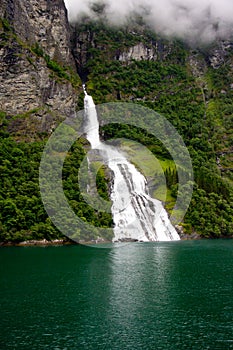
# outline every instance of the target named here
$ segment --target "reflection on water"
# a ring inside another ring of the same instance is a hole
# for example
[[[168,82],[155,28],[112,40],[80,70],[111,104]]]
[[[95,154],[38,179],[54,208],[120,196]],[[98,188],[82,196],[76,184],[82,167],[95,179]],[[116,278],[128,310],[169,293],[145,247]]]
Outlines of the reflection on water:
[[[83,246],[47,248],[12,248],[0,249],[0,296],[1,318],[0,349],[104,349],[110,350],[187,349],[233,349],[233,300],[232,296],[233,278],[233,248],[232,241],[201,241],[199,242],[145,243],[128,244],[119,249],[97,249]]]
[[[171,289],[172,274],[176,267],[172,263],[173,257],[173,253],[168,244],[158,244],[154,245],[148,244],[137,244],[127,246],[122,249],[114,250],[112,254],[111,295],[109,307],[109,313],[113,330],[122,336],[127,342],[127,337],[131,335],[132,342],[131,347],[136,340],[138,349],[149,347],[149,342],[153,341],[153,346],[162,342],[164,345],[169,336],[173,321],[171,317],[171,313],[173,307],[170,293],[174,293]],[[146,248],[146,254],[142,253]],[[165,315],[169,315],[168,319]]]

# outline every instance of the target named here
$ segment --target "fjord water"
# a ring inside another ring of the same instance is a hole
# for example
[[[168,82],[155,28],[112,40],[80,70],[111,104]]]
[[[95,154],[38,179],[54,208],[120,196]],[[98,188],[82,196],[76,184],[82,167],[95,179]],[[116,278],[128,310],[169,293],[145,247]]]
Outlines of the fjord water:
[[[76,350],[80,349],[133,350],[150,350],[161,349],[168,350],[233,349],[233,240],[228,240],[204,241],[189,241],[146,243],[131,243],[119,248],[98,249],[85,246],[35,247],[12,247],[0,248],[0,349],[61,349]]]

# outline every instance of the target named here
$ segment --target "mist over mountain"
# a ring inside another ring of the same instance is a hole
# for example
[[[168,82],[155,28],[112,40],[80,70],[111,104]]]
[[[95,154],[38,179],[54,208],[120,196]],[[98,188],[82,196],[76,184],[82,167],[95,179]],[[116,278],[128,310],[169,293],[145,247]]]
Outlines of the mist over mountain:
[[[79,17],[85,14],[94,18],[101,12],[103,16],[114,25],[121,25],[127,22],[131,16],[138,14],[143,17],[146,22],[158,33],[171,37],[178,37],[192,43],[200,42],[208,43],[218,39],[225,39],[232,35],[233,20],[232,16],[233,10],[233,2],[230,0],[194,0],[166,0],[162,1],[156,0],[134,0],[128,1],[120,0],[116,1],[110,0],[101,0],[96,2],[69,0],[65,0],[69,15],[70,21],[74,21]]]

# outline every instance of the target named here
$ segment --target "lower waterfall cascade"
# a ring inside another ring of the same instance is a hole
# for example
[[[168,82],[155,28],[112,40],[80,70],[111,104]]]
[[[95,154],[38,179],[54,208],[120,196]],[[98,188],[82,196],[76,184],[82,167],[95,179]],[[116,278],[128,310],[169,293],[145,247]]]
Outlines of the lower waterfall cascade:
[[[147,182],[145,177],[115,148],[100,141],[99,132],[99,125],[97,113],[92,97],[88,95],[83,85],[85,95],[84,100],[85,126],[86,139],[91,143],[91,148],[100,151],[107,165],[113,174],[113,182],[110,196],[112,203],[111,211],[114,224],[114,235],[113,242],[132,241],[140,241],[144,242],[155,241],[167,241],[180,240],[179,235],[170,221],[167,213],[163,206],[162,202],[151,197],[147,188]]]

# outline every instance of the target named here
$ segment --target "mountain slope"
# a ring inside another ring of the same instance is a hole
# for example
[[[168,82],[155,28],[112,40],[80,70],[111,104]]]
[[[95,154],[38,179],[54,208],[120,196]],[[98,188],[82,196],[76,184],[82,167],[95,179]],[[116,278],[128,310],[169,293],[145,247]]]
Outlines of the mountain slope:
[[[193,49],[178,40],[166,40],[153,33],[145,26],[126,27],[121,29],[110,27],[100,21],[87,21],[82,24],[77,24],[74,31],[75,50],[76,60],[79,70],[87,78],[87,87],[97,103],[113,101],[129,101],[141,104],[163,114],[177,129],[182,136],[189,149],[192,158],[195,178],[195,188],[192,202],[185,219],[186,231],[190,232],[194,230],[205,236],[233,235],[233,206],[232,195],[233,165],[232,158],[233,150],[232,146],[233,132],[233,60],[232,43],[228,41],[221,41],[206,47]],[[124,136],[135,139],[147,145],[155,155],[159,157],[162,163],[167,161],[162,150],[155,146],[155,140],[144,137],[142,133],[125,128]],[[104,129],[104,137],[123,136],[122,130],[113,130]],[[176,179],[172,182],[167,178],[171,191],[175,196]],[[172,198],[168,198],[167,209],[171,206]],[[172,169],[167,168],[167,176],[172,173]]]
[[[197,232],[206,237],[233,236],[233,106],[232,102],[233,86],[233,61],[232,42],[222,41],[208,46],[194,49],[179,40],[169,40],[156,35],[143,23],[133,23],[121,28],[110,27],[102,20],[92,21],[86,18],[71,27],[68,23],[66,10],[62,0],[50,1],[1,0],[0,13],[1,17],[0,28],[0,123],[1,149],[0,156],[1,178],[0,205],[0,240],[20,241],[26,239],[55,238],[61,236],[45,213],[40,197],[38,182],[38,171],[41,155],[45,142],[58,123],[66,117],[74,115],[76,109],[83,109],[83,94],[81,86],[81,79],[86,81],[88,91],[93,97],[96,104],[113,101],[123,101],[137,103],[163,114],[175,127],[182,136],[190,152],[193,164],[195,179],[193,198],[183,224],[186,233]],[[65,193],[74,211],[85,220],[96,226],[108,227],[112,224],[111,215],[104,213],[99,213],[86,204],[79,191],[78,176],[78,168],[88,147],[84,139],[79,139],[73,146],[67,157],[63,171],[63,184]],[[137,128],[130,128],[125,125],[115,127],[111,125],[101,129],[102,138],[123,137],[135,140],[147,146],[152,153],[158,158],[165,173],[168,189],[165,208],[169,211],[173,208],[177,193],[177,178],[176,169],[171,157],[161,143],[149,134]],[[97,186],[100,194],[104,199],[108,198],[108,188],[105,182],[107,177],[106,169],[100,169],[97,178]],[[80,233],[80,239],[89,239]],[[160,188],[155,193],[159,198]]]
[[[76,106],[76,96],[81,87],[81,82],[76,72],[74,60],[71,52],[69,27],[66,10],[63,1],[43,1],[0,0],[0,146],[0,167],[1,171],[0,184],[0,241],[18,241],[34,239],[55,239],[63,236],[52,224],[45,211],[41,200],[38,181],[40,160],[46,140],[58,123],[66,117],[74,115]]]
[[[80,81],[75,72],[74,60],[71,51],[69,26],[65,7],[63,1],[24,1],[10,0],[12,1],[1,1],[0,44],[0,91],[1,95],[0,110],[8,115],[8,124],[10,121],[10,116],[28,114],[32,117],[28,121],[29,126],[21,119],[13,129],[18,128],[20,123],[29,135],[35,131],[48,131],[55,126],[54,122],[57,119],[74,114],[75,110],[75,92]],[[36,126],[32,132],[34,122]]]

